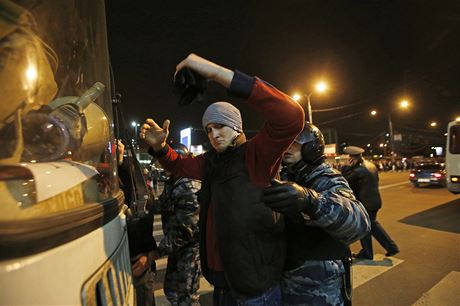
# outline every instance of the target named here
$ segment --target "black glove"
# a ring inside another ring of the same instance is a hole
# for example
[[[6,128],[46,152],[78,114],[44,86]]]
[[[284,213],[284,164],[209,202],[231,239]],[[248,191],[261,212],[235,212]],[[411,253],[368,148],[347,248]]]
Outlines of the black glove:
[[[178,71],[174,79],[174,89],[176,93],[180,95],[179,105],[187,105],[193,103],[200,103],[205,101],[205,91],[207,87],[206,79],[192,70],[188,68],[184,68]]]
[[[263,195],[261,200],[266,205],[275,211],[289,215],[293,215],[302,212],[308,212],[311,204],[312,198],[316,197],[316,192],[311,189],[306,188],[292,182],[285,181],[283,182],[273,179],[271,183],[272,185],[263,189]]]

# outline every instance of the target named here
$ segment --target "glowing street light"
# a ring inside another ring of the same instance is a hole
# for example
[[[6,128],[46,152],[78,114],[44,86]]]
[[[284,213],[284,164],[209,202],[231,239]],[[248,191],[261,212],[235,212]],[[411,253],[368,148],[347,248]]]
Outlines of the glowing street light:
[[[431,128],[432,127],[436,127],[437,126],[437,122],[434,122],[434,121],[430,123]]]
[[[301,96],[300,95],[296,93],[296,95],[295,93],[292,97],[295,101],[299,101],[301,98]]]
[[[134,137],[132,141],[133,141],[134,143],[137,138],[137,128],[140,127],[140,124],[135,121],[133,121],[132,120],[131,125],[134,129]]]
[[[377,113],[377,111],[375,110],[373,110],[369,113],[373,116],[375,116]]]
[[[320,81],[316,83],[314,87],[315,91],[319,93],[323,93],[327,91],[328,87],[327,83],[323,81]],[[311,95],[314,93],[312,92],[303,95],[307,98],[307,107],[309,119],[309,122],[313,124],[312,114],[311,103]],[[296,101],[300,101],[302,97],[302,95],[297,93],[296,93],[291,97]]]
[[[318,82],[315,86],[316,91],[320,93],[324,93],[326,90],[327,92],[328,86],[324,81],[319,81],[321,82]]]
[[[404,109],[407,109],[408,108],[410,104],[408,100],[402,100],[400,103],[400,107]]]

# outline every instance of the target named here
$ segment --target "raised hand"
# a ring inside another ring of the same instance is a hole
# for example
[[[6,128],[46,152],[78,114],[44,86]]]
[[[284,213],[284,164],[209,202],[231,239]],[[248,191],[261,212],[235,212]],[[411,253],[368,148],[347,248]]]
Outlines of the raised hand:
[[[189,55],[176,66],[176,70],[175,75],[176,75],[178,71],[186,67],[194,71],[204,77],[204,78],[212,80],[219,83],[225,87],[229,89],[234,73],[234,72],[228,69],[216,64],[201,57],[192,53]]]
[[[169,129],[170,121],[165,119],[161,128],[152,118],[148,118],[142,126],[140,130],[139,137],[145,141],[147,145],[151,146],[155,151],[159,151],[166,145],[166,141],[169,134]]]

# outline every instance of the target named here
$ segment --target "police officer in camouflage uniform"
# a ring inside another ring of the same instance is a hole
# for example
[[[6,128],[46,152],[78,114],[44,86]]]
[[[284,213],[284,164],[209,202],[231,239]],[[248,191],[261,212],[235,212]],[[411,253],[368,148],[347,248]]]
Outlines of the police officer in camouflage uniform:
[[[363,237],[370,229],[369,218],[363,206],[356,198],[343,176],[324,162],[324,137],[318,128],[307,122],[304,129],[283,156],[284,167],[281,177],[287,181],[273,181],[271,186],[265,188],[262,200],[268,206],[286,216],[287,258],[282,278],[283,305],[351,305],[351,293],[350,270],[350,253],[349,244]]]
[[[184,178],[178,178],[172,176],[165,182],[164,189],[159,198],[159,203],[161,211],[164,237],[159,244],[159,251],[162,256],[168,255],[168,260],[163,289],[168,300],[173,305],[183,306],[188,305],[199,305],[198,299],[199,279],[201,275],[199,251],[199,235],[198,230],[199,206],[196,193],[201,187],[200,181]],[[185,156],[190,154],[186,146],[181,144],[175,148],[176,152]]]

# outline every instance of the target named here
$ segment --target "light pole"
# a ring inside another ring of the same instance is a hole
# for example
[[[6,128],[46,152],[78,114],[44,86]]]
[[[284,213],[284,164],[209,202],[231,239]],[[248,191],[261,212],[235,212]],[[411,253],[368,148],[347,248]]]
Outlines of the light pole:
[[[313,94],[313,90],[312,92],[303,95],[307,98],[307,108],[308,116],[309,120],[308,120],[312,125],[313,123],[312,113],[311,102],[311,95]],[[323,92],[327,91],[328,87],[326,83],[322,81],[319,82],[315,84],[315,91],[319,93],[323,93]],[[293,95],[293,99],[297,101],[299,101],[301,99],[301,95],[296,93],[296,94]]]
[[[394,137],[394,133],[392,120],[391,116],[389,112],[385,113],[387,117],[388,127],[390,139],[391,158],[394,160],[396,153],[395,154]],[[405,109],[409,108],[410,103],[406,100],[402,100],[399,104],[400,108]],[[377,111],[376,110],[372,110],[370,114],[373,116],[377,115]]]
[[[311,102],[310,98],[312,94],[312,93],[310,93],[306,95],[307,99],[307,108],[309,119],[309,121],[312,125],[313,123],[312,115]]]
[[[391,116],[389,113],[385,113],[387,117],[388,127],[390,139],[390,143],[391,155],[393,159],[394,151],[394,137],[393,126]],[[375,110],[373,110],[369,113],[373,116],[375,116],[377,115],[377,111]],[[379,146],[383,148],[383,144],[382,144]]]
[[[134,137],[132,138],[132,142],[135,143],[136,143],[137,135],[137,128],[141,125],[135,121],[133,121],[132,120],[131,125],[134,129]]]
[[[387,113],[388,125],[389,126],[390,142],[391,156],[393,161],[395,155],[394,140],[394,134],[392,121],[391,116],[389,113]]]

